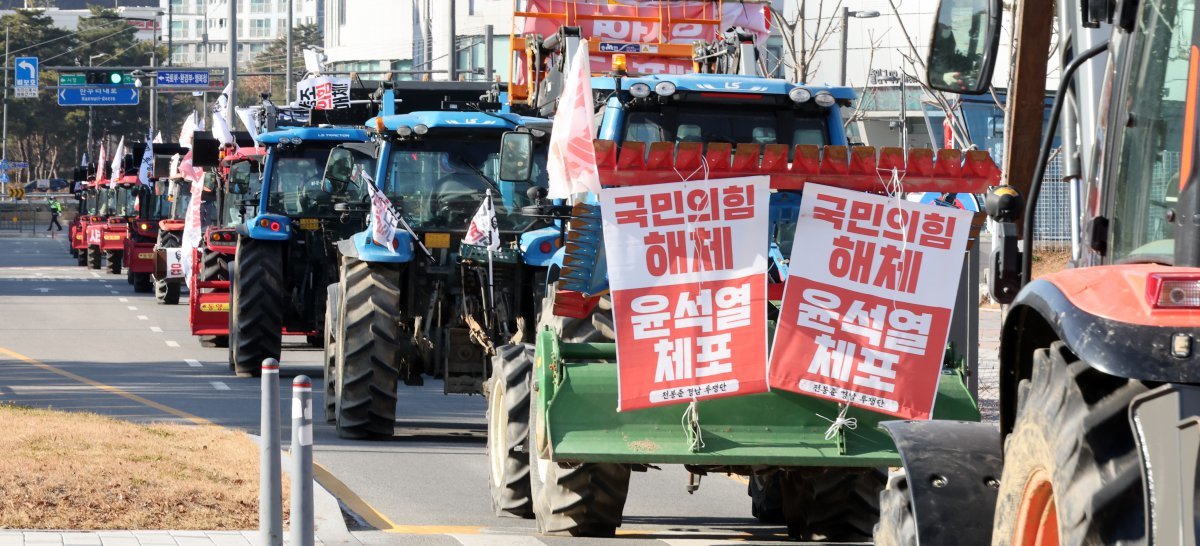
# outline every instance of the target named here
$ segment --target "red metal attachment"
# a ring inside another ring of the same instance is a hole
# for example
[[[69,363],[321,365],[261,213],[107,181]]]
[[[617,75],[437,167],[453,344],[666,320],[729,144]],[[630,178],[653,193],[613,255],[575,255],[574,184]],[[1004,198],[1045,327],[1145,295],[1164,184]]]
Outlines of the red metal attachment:
[[[870,192],[888,192],[894,169],[900,180],[904,192],[981,193],[1000,182],[1000,170],[985,151],[936,150],[917,148],[906,151],[897,148],[797,145],[791,151],[784,145],[772,145],[715,143],[627,142],[619,147],[614,141],[596,140],[594,144],[602,184],[609,186],[633,186],[699,179],[762,175],[770,176],[772,189],[799,190],[808,182]]]

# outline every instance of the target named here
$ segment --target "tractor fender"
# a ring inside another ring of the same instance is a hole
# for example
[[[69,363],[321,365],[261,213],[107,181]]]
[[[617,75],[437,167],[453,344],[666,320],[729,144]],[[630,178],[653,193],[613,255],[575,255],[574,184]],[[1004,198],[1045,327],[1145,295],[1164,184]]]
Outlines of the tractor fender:
[[[1175,358],[1171,353],[1173,337],[1177,334],[1189,335],[1193,340],[1200,339],[1200,326],[1136,324],[1112,319],[1082,309],[1073,302],[1056,283],[1054,276],[1035,280],[1024,287],[1013,302],[1002,326],[999,361],[1000,369],[1001,430],[1007,435],[1015,423],[1017,388],[1021,380],[1031,377],[1033,354],[1035,350],[1047,347],[1054,341],[1061,340],[1080,360],[1108,375],[1141,381],[1175,383],[1200,383],[1200,351],[1193,350],[1188,358]],[[1106,287],[1111,298],[1118,286]]]
[[[1003,462],[1000,435],[997,425],[965,421],[930,420],[926,421],[888,421],[879,424],[893,439],[905,470],[917,535],[917,544],[990,544],[995,507]]]
[[[561,232],[557,226],[548,226],[521,234],[519,240],[519,247],[525,264],[536,267],[544,267],[551,263],[558,248],[562,246],[560,238]]]
[[[557,249],[546,263],[547,271],[546,282],[547,286],[551,286],[558,281],[559,277],[565,258],[565,246]]]
[[[411,261],[413,256],[411,236],[407,231],[396,231],[395,236],[395,245],[394,250],[375,244],[368,230],[354,234],[351,238],[338,241],[338,250],[342,255],[356,258],[362,261],[374,263],[407,263]]]

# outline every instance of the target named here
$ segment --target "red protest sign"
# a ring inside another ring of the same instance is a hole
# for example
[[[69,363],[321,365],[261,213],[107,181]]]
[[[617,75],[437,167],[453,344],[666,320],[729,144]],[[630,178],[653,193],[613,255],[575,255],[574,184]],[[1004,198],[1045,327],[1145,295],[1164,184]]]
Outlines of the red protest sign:
[[[766,392],[766,259],[769,188],[766,176],[655,185],[651,187],[607,188],[600,193],[608,271],[617,339],[620,411],[687,402],[696,399]]]
[[[850,403],[856,406],[909,419],[927,419],[931,416],[972,214],[953,208],[933,206],[809,183],[805,188],[771,359],[770,382],[772,387]]]

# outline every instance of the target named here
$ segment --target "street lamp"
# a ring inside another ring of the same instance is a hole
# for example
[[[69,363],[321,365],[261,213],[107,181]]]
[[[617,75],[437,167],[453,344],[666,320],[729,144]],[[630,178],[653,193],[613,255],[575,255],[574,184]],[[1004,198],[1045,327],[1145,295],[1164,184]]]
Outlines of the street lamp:
[[[93,109],[90,105],[88,108],[88,119],[87,142],[87,147],[86,149],[88,154],[92,153],[93,140],[92,137],[92,118]],[[94,60],[101,57],[108,56],[108,53],[98,53],[89,57],[89,68],[93,66]]]
[[[847,60],[848,34],[848,22],[850,17],[865,19],[880,17],[880,13],[874,10],[860,11],[852,11],[847,7],[843,7],[841,18],[842,25],[841,34],[841,57],[839,85],[846,86]]]

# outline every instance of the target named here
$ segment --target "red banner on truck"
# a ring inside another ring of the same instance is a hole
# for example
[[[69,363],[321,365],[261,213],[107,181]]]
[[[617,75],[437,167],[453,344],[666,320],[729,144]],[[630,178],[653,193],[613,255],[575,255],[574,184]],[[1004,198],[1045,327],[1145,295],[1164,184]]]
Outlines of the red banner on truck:
[[[616,332],[619,385],[619,412],[701,399],[766,392],[767,349],[766,288],[769,188],[767,176],[661,184],[650,187],[606,188],[600,194],[605,244]]]
[[[770,385],[776,388],[843,402],[906,419],[927,419],[931,416],[972,217],[970,212],[808,183],[805,188],[791,254],[790,267],[771,356]]]

